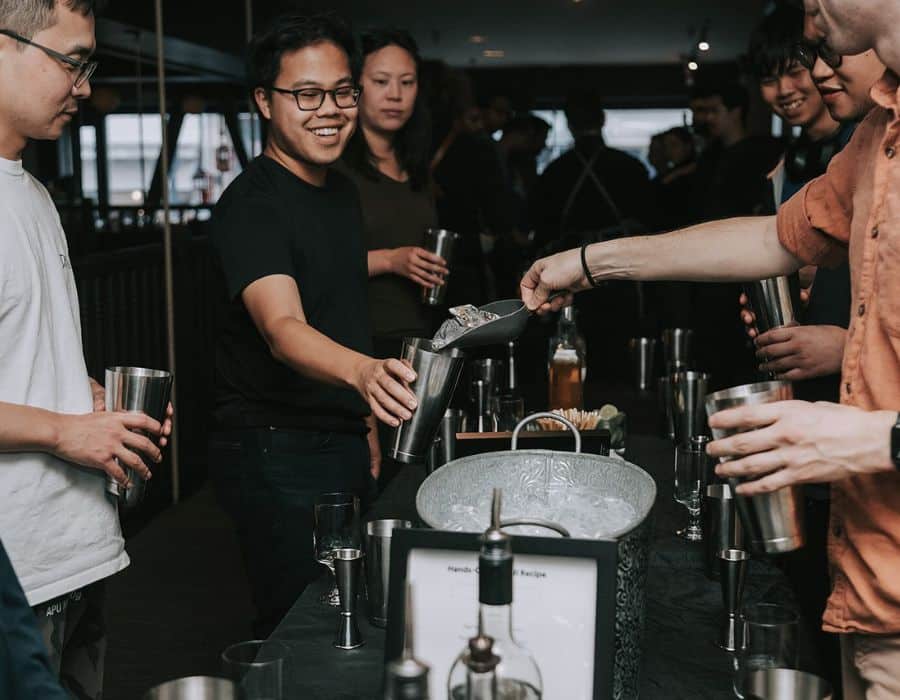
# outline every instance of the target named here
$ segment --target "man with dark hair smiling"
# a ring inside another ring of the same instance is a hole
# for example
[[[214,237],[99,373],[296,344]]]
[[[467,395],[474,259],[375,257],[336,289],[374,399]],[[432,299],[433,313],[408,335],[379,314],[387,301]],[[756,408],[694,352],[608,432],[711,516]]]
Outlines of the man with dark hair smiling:
[[[267,636],[319,570],[313,556],[313,508],[316,497],[325,492],[354,492],[364,497],[379,469],[374,417],[394,426],[411,417],[417,401],[404,384],[415,380],[415,372],[397,359],[373,360],[367,305],[367,263],[358,193],[347,177],[330,168],[341,156],[356,125],[359,90],[353,70],[355,43],[346,25],[333,15],[282,15],[251,42],[249,65],[253,97],[269,128],[265,149],[227,189],[214,211],[211,241],[223,275],[227,298],[221,306],[216,358],[216,432],[210,440],[210,463],[219,496],[236,524],[257,611],[256,635]]]
[[[89,80],[97,65],[90,58],[95,46],[93,4],[90,0],[0,0],[0,203],[4,215],[0,229],[0,534],[28,601],[36,613],[39,630],[49,653],[49,667],[78,699],[101,697],[106,643],[104,612],[104,580],[129,565],[114,503],[106,494],[107,475],[122,484],[128,483],[120,462],[147,479],[150,473],[136,450],[159,462],[160,448],[133,428],[157,437],[170,429],[141,414],[105,413],[103,388],[88,377],[83,356],[78,300],[65,237],[57,212],[45,188],[23,168],[21,157],[29,139],[57,140],[91,91]],[[18,633],[6,628],[14,645]]]

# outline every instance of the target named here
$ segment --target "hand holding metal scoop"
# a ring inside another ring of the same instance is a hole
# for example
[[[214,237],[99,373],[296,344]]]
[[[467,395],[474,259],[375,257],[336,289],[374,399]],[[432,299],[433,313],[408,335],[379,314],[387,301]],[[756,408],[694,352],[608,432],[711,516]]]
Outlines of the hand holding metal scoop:
[[[523,332],[532,313],[521,299],[509,299],[490,303],[479,308],[470,305],[449,309],[454,317],[444,322],[433,339],[434,350],[459,349],[471,347],[506,343],[519,337]],[[560,295],[550,296],[550,300]]]

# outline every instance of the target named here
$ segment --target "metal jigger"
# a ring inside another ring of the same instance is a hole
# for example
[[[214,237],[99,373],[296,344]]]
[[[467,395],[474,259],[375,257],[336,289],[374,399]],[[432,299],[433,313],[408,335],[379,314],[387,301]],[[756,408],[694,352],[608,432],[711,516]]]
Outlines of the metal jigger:
[[[385,675],[385,700],[414,700],[428,697],[428,684],[429,666],[417,660],[414,655],[414,631],[412,596],[412,585],[407,583],[405,600],[404,645],[401,657],[387,664]]]
[[[348,650],[358,648],[364,644],[356,619],[356,605],[359,587],[363,555],[361,549],[351,548],[339,548],[334,551],[333,561],[340,600],[340,612],[338,629],[333,646],[340,649]]]
[[[742,601],[746,568],[749,555],[746,551],[738,549],[728,549],[718,552],[721,585],[726,616],[718,646],[724,650],[732,652],[737,651],[740,644],[738,622],[738,615]]]

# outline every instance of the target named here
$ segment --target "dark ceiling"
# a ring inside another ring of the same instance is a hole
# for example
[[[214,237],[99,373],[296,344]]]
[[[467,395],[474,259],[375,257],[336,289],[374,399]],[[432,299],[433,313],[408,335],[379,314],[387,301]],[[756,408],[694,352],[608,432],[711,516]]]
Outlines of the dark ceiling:
[[[351,19],[357,29],[381,24],[409,28],[420,43],[424,55],[459,66],[504,67],[527,65],[628,65],[679,63],[696,43],[705,25],[711,50],[701,58],[715,63],[732,60],[743,51],[750,29],[760,16],[767,0],[380,0],[333,0],[296,3],[273,0],[252,0],[254,24],[258,27],[285,8],[298,7],[334,10]],[[164,0],[165,34],[238,55],[246,42],[245,0]],[[150,0],[110,0],[104,15],[114,20],[149,29],[154,26],[154,3]],[[484,50],[503,51],[503,58],[485,58]],[[484,37],[484,43],[472,43],[472,36]]]

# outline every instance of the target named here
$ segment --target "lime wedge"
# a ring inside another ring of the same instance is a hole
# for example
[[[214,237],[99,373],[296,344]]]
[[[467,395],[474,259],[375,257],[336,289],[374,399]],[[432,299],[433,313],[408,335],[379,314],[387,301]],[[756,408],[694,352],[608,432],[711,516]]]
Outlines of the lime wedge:
[[[609,404],[604,404],[600,409],[598,415],[601,420],[609,420],[616,416],[619,412],[616,406]]]

